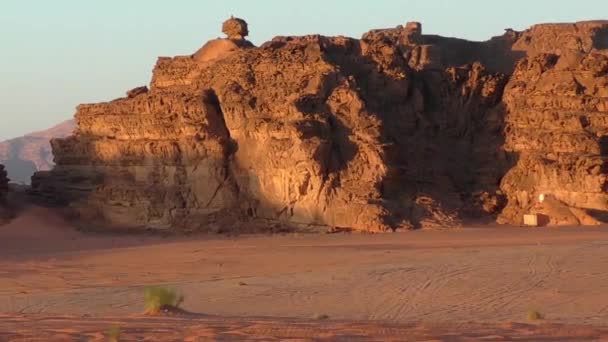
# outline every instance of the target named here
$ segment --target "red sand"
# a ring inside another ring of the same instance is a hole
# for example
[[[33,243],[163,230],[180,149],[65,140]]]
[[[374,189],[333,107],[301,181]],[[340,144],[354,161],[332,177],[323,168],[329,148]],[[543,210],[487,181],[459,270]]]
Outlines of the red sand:
[[[149,236],[83,234],[76,231],[50,210],[33,207],[10,224],[0,228],[0,295],[0,340],[72,341],[79,336],[105,342],[107,329],[114,325],[122,327],[124,341],[147,339],[155,341],[257,338],[263,340],[293,338],[297,340],[355,338],[382,340],[493,341],[522,340],[599,340],[607,330],[608,320],[608,277],[605,266],[608,261],[608,228],[558,228],[548,229],[480,228],[444,231],[424,231],[374,235],[352,234],[219,237],[203,236],[172,238]],[[161,285],[174,288],[185,295],[184,310],[213,316],[143,317],[143,288],[149,285]],[[537,310],[547,317],[539,324],[526,324],[529,310]],[[319,321],[311,318],[320,315],[329,315],[329,320]]]

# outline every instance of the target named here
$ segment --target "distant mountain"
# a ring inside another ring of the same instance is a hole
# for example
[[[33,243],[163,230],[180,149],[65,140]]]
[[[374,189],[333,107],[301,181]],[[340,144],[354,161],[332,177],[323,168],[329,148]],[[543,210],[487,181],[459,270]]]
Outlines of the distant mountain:
[[[28,184],[33,173],[40,170],[49,170],[54,164],[50,143],[50,139],[66,137],[72,133],[76,125],[74,120],[68,120],[49,129],[24,135],[24,136],[0,142],[0,164],[5,164],[8,175],[12,182],[22,182]]]

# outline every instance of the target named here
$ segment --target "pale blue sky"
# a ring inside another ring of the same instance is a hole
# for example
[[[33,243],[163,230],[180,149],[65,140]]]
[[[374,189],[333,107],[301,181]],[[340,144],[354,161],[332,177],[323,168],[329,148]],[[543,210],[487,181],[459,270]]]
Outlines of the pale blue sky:
[[[480,0],[309,0],[302,1],[270,0],[1,0],[0,13],[0,140],[51,126],[73,116],[76,104],[109,100],[121,96],[130,88],[149,83],[152,68],[158,56],[169,56],[192,53],[207,40],[221,36],[220,28],[222,21],[233,14],[249,21],[252,42],[259,44],[277,35],[298,35],[312,33],[360,37],[363,32],[373,28],[392,27],[410,21],[422,21],[424,32],[482,40],[501,34],[504,28],[524,29],[535,23],[571,21],[608,18],[608,0],[506,0],[502,1]]]

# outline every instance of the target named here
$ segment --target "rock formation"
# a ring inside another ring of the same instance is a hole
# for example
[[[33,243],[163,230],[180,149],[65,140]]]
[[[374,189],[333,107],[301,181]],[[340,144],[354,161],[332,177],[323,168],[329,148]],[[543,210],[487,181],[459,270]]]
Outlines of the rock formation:
[[[223,58],[230,54],[246,48],[252,48],[255,46],[245,38],[249,33],[247,23],[242,19],[232,17],[223,23],[222,30],[227,36],[227,38],[221,39],[210,40],[191,57],[199,63],[209,62]]]
[[[0,163],[4,164],[11,180],[14,182],[30,183],[31,176],[37,171],[50,170],[53,166],[53,155],[51,150],[50,139],[57,138],[63,138],[71,134],[75,127],[75,120],[67,120],[47,130],[32,133],[16,138],[0,142]]]
[[[7,173],[4,166],[0,164],[0,196],[4,196],[8,191],[8,186],[9,180],[7,176]]]
[[[132,227],[216,230],[241,222],[279,222],[291,225],[314,225],[380,231],[392,229],[458,225],[464,218],[500,215],[502,222],[519,223],[522,214],[532,209],[538,192],[551,194],[556,202],[587,214],[608,210],[605,199],[604,126],[602,116],[606,109],[606,57],[608,22],[538,25],[522,33],[507,29],[504,35],[482,43],[423,34],[419,23],[368,32],[360,39],[320,36],[278,37],[257,48],[243,38],[249,33],[245,21],[232,18],[222,26],[228,38],[211,41],[191,56],[158,59],[150,86],[111,102],[79,106],[75,116],[78,125],[73,136],[51,141],[57,165],[52,171],[36,173],[31,182],[35,196],[70,207],[78,219],[108,227]]]
[[[0,225],[4,224],[12,215],[10,210],[7,205],[7,201],[6,197],[9,189],[8,186],[9,179],[7,177],[7,173],[5,170],[4,166],[0,164]]]
[[[567,207],[582,209],[602,217],[608,212],[608,184],[606,179],[608,170],[608,66],[608,54],[604,51],[580,51],[560,55],[554,54],[542,54],[520,61],[505,91],[503,100],[508,110],[505,129],[508,134],[504,150],[517,156],[517,163],[511,168],[503,179],[501,188],[508,195],[508,204],[500,217],[507,222],[518,222],[526,210],[537,205],[540,194],[549,194]],[[572,219],[550,221],[554,224],[575,224],[590,220],[585,216],[572,214]],[[550,217],[556,216],[550,208],[538,208],[538,212]]]
[[[243,40],[249,33],[248,29],[248,25],[243,19],[231,17],[231,18],[224,22],[222,26],[222,32],[227,35],[227,38],[231,40]]]

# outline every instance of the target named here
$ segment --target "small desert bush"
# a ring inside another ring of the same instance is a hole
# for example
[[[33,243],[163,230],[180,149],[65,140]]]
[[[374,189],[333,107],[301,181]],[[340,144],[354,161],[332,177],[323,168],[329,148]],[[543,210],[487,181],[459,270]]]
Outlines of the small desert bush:
[[[529,321],[533,321],[542,320],[544,317],[539,311],[535,310],[531,310],[527,312],[527,317]]]
[[[330,318],[329,315],[325,314],[315,314],[313,317],[314,319],[319,320],[328,320]]]
[[[155,315],[166,309],[171,309],[178,308],[185,298],[174,290],[162,287],[149,287],[144,290],[145,308],[145,313],[149,315]]]
[[[120,328],[118,327],[110,327],[108,330],[108,341],[111,342],[119,342],[120,336]]]

